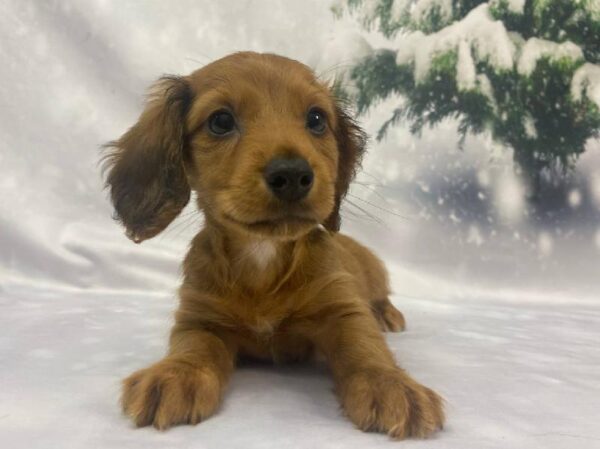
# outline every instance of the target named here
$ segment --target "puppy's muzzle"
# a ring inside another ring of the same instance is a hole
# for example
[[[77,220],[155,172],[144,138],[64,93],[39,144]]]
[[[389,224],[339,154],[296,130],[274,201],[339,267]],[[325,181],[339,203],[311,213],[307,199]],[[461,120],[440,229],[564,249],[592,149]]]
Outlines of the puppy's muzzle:
[[[269,189],[275,196],[281,200],[288,202],[298,201],[307,196],[313,185],[314,178],[314,174],[311,167],[304,158],[277,158],[273,159],[268,163],[263,172],[264,178]]]

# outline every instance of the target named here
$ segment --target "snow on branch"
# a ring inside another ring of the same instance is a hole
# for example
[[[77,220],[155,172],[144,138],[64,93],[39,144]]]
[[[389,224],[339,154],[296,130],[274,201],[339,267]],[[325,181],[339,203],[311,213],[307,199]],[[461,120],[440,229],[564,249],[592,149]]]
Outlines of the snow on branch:
[[[452,0],[394,0],[391,6],[391,15],[394,20],[398,22],[405,16],[409,16],[413,21],[418,22],[425,20],[432,11],[437,9],[442,18],[449,21],[452,17],[453,13]]]
[[[586,63],[579,68],[575,73],[571,82],[571,94],[576,101],[581,101],[584,94],[600,108],[600,66],[590,63]]]
[[[509,11],[514,12],[512,13],[522,14],[524,11],[525,4],[525,0],[504,0],[502,1],[506,1]]]
[[[583,51],[579,46],[570,41],[559,43],[533,37],[526,41],[518,34],[507,30],[503,22],[493,18],[488,4],[481,4],[470,12],[465,18],[450,25],[435,33],[428,34],[418,31],[398,35],[396,48],[398,48],[396,63],[400,65],[414,65],[414,75],[416,83],[423,82],[430,70],[434,56],[452,51],[458,54],[457,73],[457,85],[462,90],[475,88],[477,75],[476,66],[477,62],[485,62],[498,70],[511,70],[515,67],[520,74],[527,76],[532,73],[540,59],[544,58],[556,61],[565,58],[575,61],[584,59]],[[516,8],[518,3],[516,0],[510,3]]]
[[[419,0],[412,3],[410,10],[410,17],[416,22],[426,20],[431,11],[437,8],[440,14],[444,20],[450,20],[452,17],[453,9],[451,0]]]
[[[420,31],[398,36],[398,51],[396,61],[398,65],[414,64],[414,75],[417,83],[425,78],[431,67],[433,56],[450,51],[458,52],[461,45],[466,45],[472,49],[475,60],[487,62],[495,68],[509,70],[513,68],[517,49],[513,40],[502,22],[494,19],[491,15],[487,4],[482,4],[470,12],[463,20],[455,22],[436,33],[426,35]],[[473,58],[468,58],[464,48],[460,53],[463,55],[458,72],[459,77],[457,81],[459,85],[469,85],[473,76],[473,69],[466,66],[474,64]]]
[[[518,72],[523,75],[530,75],[535,68],[539,59],[544,58],[548,58],[554,61],[564,58],[568,58],[575,61],[584,58],[583,52],[580,47],[569,41],[559,43],[537,38],[530,38],[523,47],[518,61],[517,68]]]

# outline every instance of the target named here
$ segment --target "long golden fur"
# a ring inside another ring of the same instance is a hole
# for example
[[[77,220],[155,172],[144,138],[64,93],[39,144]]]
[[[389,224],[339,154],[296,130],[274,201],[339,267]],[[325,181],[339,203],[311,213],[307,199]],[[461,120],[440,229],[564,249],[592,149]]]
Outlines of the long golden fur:
[[[183,266],[184,279],[166,358],[129,376],[123,383],[122,409],[139,426],[153,425],[161,430],[177,424],[197,424],[217,411],[229,378],[240,356],[284,362],[306,359],[316,352],[324,355],[332,373],[343,410],[359,429],[386,432],[395,438],[425,437],[442,427],[444,418],[440,396],[418,383],[397,366],[381,332],[403,330],[404,318],[389,301],[386,268],[371,251],[339,232],[339,208],[364,152],[365,136],[328,89],[301,63],[276,55],[245,52],[230,55],[184,77],[165,77],[156,85],[138,122],[109,148],[107,182],[115,209],[130,238],[139,243],[161,232],[184,208],[193,189],[197,194],[197,205],[205,215],[205,227],[193,240]],[[264,175],[269,162],[280,158],[306,161],[313,172],[305,181],[311,190],[300,200],[282,201]],[[306,116],[311,113],[310,128]]]

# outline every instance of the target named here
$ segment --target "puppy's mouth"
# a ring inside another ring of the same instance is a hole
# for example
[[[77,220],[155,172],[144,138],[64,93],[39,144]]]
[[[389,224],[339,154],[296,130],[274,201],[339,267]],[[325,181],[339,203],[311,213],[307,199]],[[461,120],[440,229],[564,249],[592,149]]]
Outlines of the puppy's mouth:
[[[319,221],[314,217],[306,215],[298,215],[294,214],[278,216],[255,220],[244,220],[238,219],[226,213],[224,217],[229,221],[251,232],[265,235],[279,235],[281,236],[295,234],[307,229],[312,228],[318,225]]]

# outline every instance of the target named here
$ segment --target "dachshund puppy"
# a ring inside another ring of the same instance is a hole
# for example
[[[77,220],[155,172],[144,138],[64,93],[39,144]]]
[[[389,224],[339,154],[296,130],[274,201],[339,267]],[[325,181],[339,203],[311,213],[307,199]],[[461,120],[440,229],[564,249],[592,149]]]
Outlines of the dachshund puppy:
[[[308,67],[294,60],[270,54],[244,52],[230,55],[183,77],[165,77],[157,83],[138,122],[118,140],[109,144],[110,152],[106,157],[107,183],[117,216],[136,244],[161,232],[182,210],[195,190],[198,208],[205,214],[205,225],[192,242],[183,265],[184,277],[167,356],[153,365],[132,374],[123,382],[122,409],[139,426],[152,425],[161,430],[177,424],[195,424],[216,413],[237,359],[247,357],[284,362],[308,359],[316,351],[327,359],[343,411],[361,430],[385,432],[395,438],[426,437],[443,426],[442,399],[398,367],[381,331],[398,331],[404,329],[404,316],[390,303],[387,276],[382,262],[365,247],[338,232],[340,204],[359,165],[365,144],[365,135]]]

